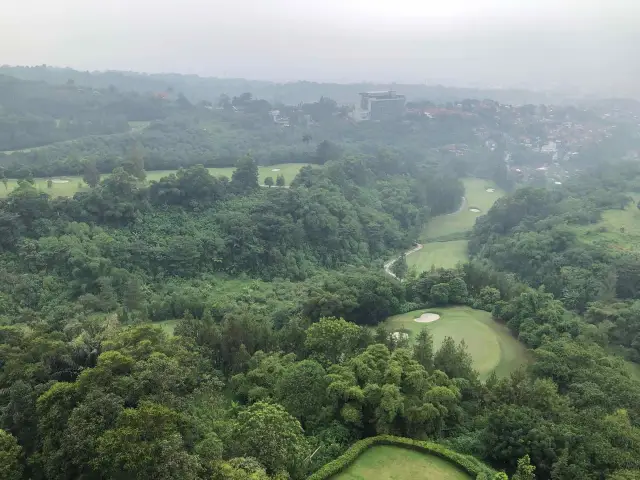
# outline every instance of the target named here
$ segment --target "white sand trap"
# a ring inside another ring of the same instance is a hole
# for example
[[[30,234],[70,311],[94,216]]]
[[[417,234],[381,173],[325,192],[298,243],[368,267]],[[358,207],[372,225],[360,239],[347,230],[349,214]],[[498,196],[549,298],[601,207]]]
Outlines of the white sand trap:
[[[69,183],[69,180],[57,179],[52,179],[52,183],[59,184],[64,184]]]
[[[275,168],[270,171],[275,172],[281,171],[280,170],[279,168]]]
[[[487,187],[486,192],[490,193],[494,193],[495,191],[495,189],[493,188],[488,188]]]
[[[468,209],[470,210],[468,211],[475,213],[480,213],[481,211],[480,209],[473,207]]]
[[[408,333],[403,332],[399,331],[395,331],[397,332],[392,332],[392,337],[396,340],[404,340],[408,339],[409,336]]]
[[[558,181],[553,182],[556,184],[554,185],[562,185],[562,182]]]
[[[433,322],[440,319],[440,315],[433,313],[424,313],[418,318],[414,319],[415,322],[422,323],[428,323]]]

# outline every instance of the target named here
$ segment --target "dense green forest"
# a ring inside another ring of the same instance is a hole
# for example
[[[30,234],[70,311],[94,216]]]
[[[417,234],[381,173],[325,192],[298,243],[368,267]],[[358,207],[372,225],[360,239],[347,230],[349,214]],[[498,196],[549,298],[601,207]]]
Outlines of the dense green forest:
[[[7,156],[5,177],[20,177],[19,187],[0,200],[0,473],[9,480],[250,479],[302,479],[320,470],[359,440],[387,434],[432,443],[481,460],[501,474],[479,480],[574,480],[626,480],[640,478],[640,383],[630,367],[640,360],[639,264],[632,220],[614,231],[600,224],[613,212],[635,212],[640,178],[638,164],[605,160],[560,184],[539,189],[508,175],[501,144],[490,150],[476,133],[494,115],[357,124],[340,120],[340,107],[326,98],[290,110],[306,112],[318,126],[311,132],[301,124],[286,130],[263,120],[267,106],[250,96],[231,98],[219,108],[190,101],[175,92],[167,100],[120,92],[121,86],[85,98],[75,84],[53,87],[38,83],[37,88],[63,92],[69,112],[21,97],[14,114],[53,119],[112,110],[126,121],[149,121],[149,127],[137,132],[85,132],[76,140]],[[481,381],[465,344],[447,338],[437,348],[427,327],[411,341],[388,330],[384,320],[398,313],[461,305],[487,311],[530,350],[531,362],[511,375]],[[511,192],[478,220],[469,239],[470,261],[453,269],[434,269],[417,274],[403,268],[401,281],[385,273],[384,262],[410,248],[433,217],[457,211],[465,193],[461,178],[469,174],[495,180]],[[260,188],[257,164],[284,160],[275,151],[293,155],[289,161],[319,164],[303,167],[288,188]],[[32,176],[82,173],[90,187],[69,198],[53,198],[33,186]],[[231,178],[212,176],[205,166],[235,165]],[[149,167],[177,170],[157,181],[145,181]],[[463,156],[438,148],[451,142],[468,146]],[[620,248],[607,247],[607,234],[615,234]],[[148,106],[149,118],[135,115]]]

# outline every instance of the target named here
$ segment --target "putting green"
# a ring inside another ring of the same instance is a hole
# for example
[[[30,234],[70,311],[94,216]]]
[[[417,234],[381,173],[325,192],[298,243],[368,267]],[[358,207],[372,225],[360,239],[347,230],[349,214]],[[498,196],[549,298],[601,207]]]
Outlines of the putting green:
[[[382,480],[471,480],[470,476],[448,461],[435,456],[395,446],[374,446],[363,453],[346,470],[331,479],[336,480],[367,480],[371,479]]]
[[[480,378],[485,380],[494,370],[499,377],[504,377],[528,362],[529,354],[525,347],[513,337],[505,326],[493,320],[490,313],[468,307],[448,307],[414,311],[404,314],[391,317],[387,320],[386,324],[391,331],[403,331],[409,334],[409,342],[413,341],[422,328],[427,328],[433,336],[435,349],[439,348],[446,336],[452,337],[456,343],[464,340],[467,345],[468,351],[474,362],[474,368],[479,372]],[[441,318],[435,322],[427,323],[420,323],[413,321],[424,312],[431,312],[439,314]]]

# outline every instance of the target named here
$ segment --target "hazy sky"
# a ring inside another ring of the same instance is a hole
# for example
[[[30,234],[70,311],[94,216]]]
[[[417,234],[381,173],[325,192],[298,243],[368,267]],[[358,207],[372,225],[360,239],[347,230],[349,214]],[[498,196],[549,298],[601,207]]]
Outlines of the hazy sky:
[[[640,92],[640,0],[225,0],[4,0],[0,17],[0,64],[46,64],[84,69],[119,69],[152,72],[198,73],[204,75],[279,80],[438,82],[461,85],[505,86],[522,85],[545,88],[561,83],[613,93]]]

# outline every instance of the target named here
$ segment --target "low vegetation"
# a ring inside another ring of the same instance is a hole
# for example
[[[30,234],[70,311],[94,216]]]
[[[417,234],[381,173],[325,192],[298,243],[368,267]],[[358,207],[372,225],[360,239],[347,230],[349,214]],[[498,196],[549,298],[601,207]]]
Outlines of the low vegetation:
[[[453,480],[462,480],[479,478],[492,479],[495,473],[492,469],[484,465],[475,458],[459,454],[438,444],[385,435],[365,439],[358,442],[340,457],[310,476],[308,480],[326,480],[332,478],[346,480],[350,479],[369,478],[375,474],[376,478],[415,478]]]

